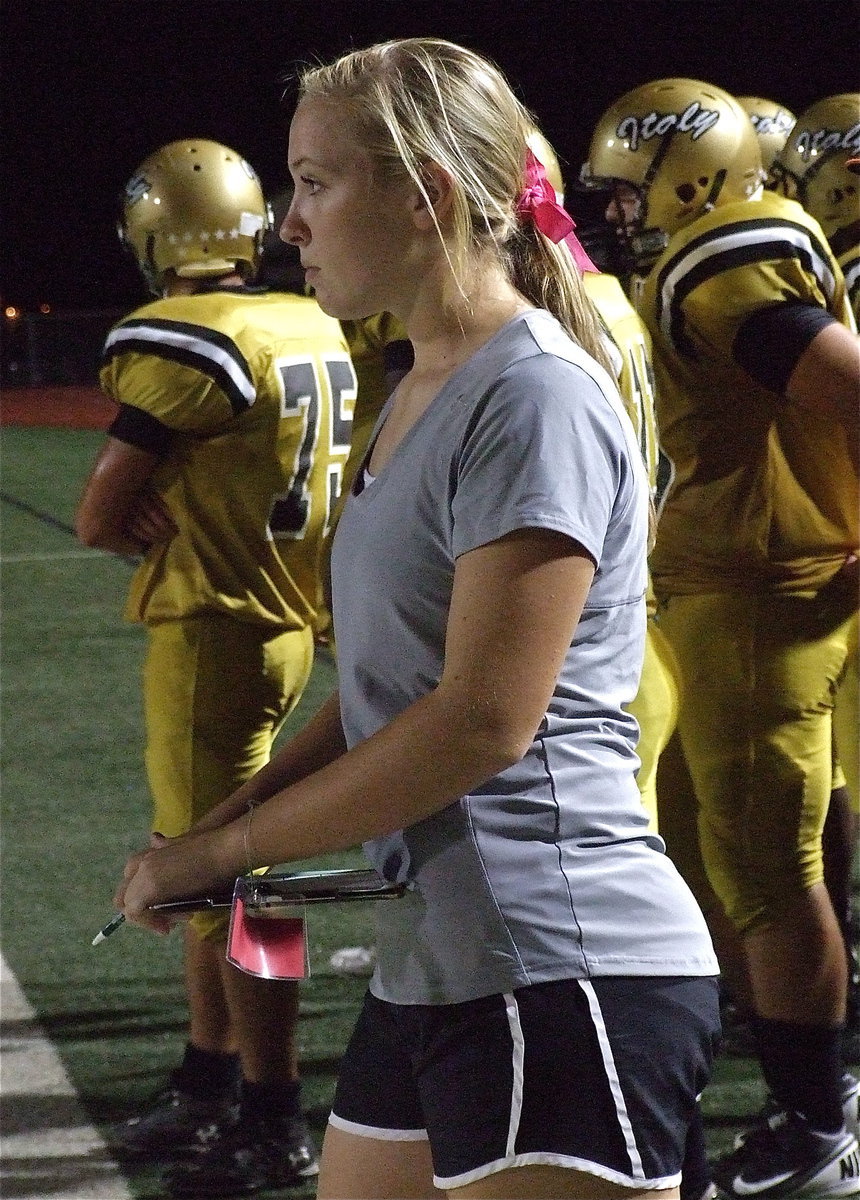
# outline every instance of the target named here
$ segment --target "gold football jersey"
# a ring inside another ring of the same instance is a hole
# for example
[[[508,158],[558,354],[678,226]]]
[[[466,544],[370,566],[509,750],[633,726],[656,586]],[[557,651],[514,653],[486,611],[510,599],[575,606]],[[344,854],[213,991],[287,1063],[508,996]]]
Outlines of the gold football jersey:
[[[655,410],[655,392],[650,333],[628,299],[616,275],[587,272],[582,277],[585,289],[597,309],[611,340],[610,352],[621,396],[635,429],[653,494],[657,487],[658,446]]]
[[[156,300],[135,311],[111,330],[105,344],[100,378],[103,389],[120,404],[141,410],[173,431],[170,451],[152,477],[179,529],[170,541],[152,548],[134,575],[126,607],[127,618],[149,624],[212,611],[286,630],[313,623],[320,605],[320,556],[324,536],[339,490],[350,441],[356,381],[340,323],[322,313],[314,300],[285,293],[227,289]]]
[[[321,613],[318,629],[319,633],[329,635],[331,626],[330,565],[331,547],[335,529],[345,504],[356,473],[365,456],[376,421],[397,381],[397,376],[405,372],[409,364],[405,361],[399,371],[391,360],[391,350],[405,351],[407,358],[411,358],[411,347],[405,330],[391,314],[383,312],[363,319],[342,321],[341,325],[348,345],[357,380],[357,397],[355,403],[351,442],[342,480],[340,495],[334,509],[322,552],[323,586],[326,607]]]
[[[837,260],[843,273],[849,305],[851,310],[856,328],[860,329],[860,242],[850,246],[838,254]]]
[[[380,313],[361,320],[341,321],[346,337],[357,378],[358,393],[355,406],[351,446],[345,470],[342,494],[344,499],[366,451],[376,421],[396,381],[390,377],[386,349],[397,343],[408,345],[408,338],[405,330],[390,313]]]
[[[651,338],[647,328],[627,297],[617,277],[610,274],[587,272],[582,277],[585,289],[597,309],[610,341],[609,351],[622,400],[634,427],[648,476],[652,499],[657,503],[659,452],[656,421],[655,380],[652,362]],[[656,602],[650,578],[646,598],[650,616],[656,611]]]
[[[733,357],[733,343],[742,324],[761,308],[786,301],[817,305],[851,328],[842,273],[819,226],[798,204],[768,191],[757,201],[742,201],[720,207],[676,233],[644,283],[640,311],[652,335],[657,386],[657,416],[661,447],[673,462],[674,476],[661,512],[651,566],[658,595],[738,590],[798,593],[824,584],[858,543],[857,471],[845,425],[801,408],[754,381]]]

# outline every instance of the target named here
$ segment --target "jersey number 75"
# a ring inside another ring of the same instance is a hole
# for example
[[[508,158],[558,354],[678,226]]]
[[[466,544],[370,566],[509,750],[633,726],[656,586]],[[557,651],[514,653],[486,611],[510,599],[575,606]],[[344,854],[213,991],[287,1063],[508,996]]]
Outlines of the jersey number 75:
[[[273,497],[268,527],[273,538],[302,539],[308,527],[314,503],[324,504],[323,531],[327,530],[329,517],[339,493],[343,467],[350,443],[353,407],[357,392],[356,376],[350,358],[345,354],[341,356],[321,356],[325,379],[320,378],[319,361],[303,358],[279,360],[276,365],[282,382],[282,418],[303,417],[303,432],[296,454],[292,483],[288,491]],[[325,483],[312,471],[320,450],[319,444],[320,430],[324,423],[330,433],[326,456]],[[330,421],[322,421],[327,408],[330,413]]]

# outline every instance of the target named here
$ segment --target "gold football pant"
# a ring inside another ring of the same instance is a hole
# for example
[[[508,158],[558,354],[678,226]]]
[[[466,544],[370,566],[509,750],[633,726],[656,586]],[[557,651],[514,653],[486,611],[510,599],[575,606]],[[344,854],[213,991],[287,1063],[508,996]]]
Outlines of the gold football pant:
[[[268,762],[276,734],[306,687],[313,660],[313,637],[311,629],[274,633],[271,628],[213,614],[160,623],[148,628],[148,647],[143,670],[143,692],[147,739],[145,761],[154,807],[152,828],[168,837],[179,836]],[[224,937],[228,917],[204,913],[191,918],[200,936]]]
[[[833,718],[836,750],[839,762],[855,813],[860,814],[860,681],[858,669],[860,654],[858,646],[858,622],[855,618],[849,644],[845,670],[838,687]]]
[[[641,798],[649,814],[652,830],[658,830],[657,781],[658,761],[676,726],[679,706],[679,669],[667,639],[653,618],[648,618],[644,659],[639,688],[635,699],[628,707],[639,723],[640,737],[637,750],[641,763],[637,778]]]
[[[701,851],[710,881],[735,926],[743,933],[770,922],[791,898],[823,880],[821,837],[832,785],[832,714],[837,684],[844,671],[857,613],[823,623],[814,598],[730,593],[672,597],[661,606],[659,621],[678,659],[682,682],[679,731],[698,800]]]

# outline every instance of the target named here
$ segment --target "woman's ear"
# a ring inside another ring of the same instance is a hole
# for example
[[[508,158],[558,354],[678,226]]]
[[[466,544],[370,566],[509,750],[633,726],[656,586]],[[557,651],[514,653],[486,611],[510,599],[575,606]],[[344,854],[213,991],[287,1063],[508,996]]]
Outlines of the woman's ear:
[[[419,228],[435,228],[449,211],[453,202],[453,187],[451,175],[436,162],[427,162],[421,170],[422,180],[430,206],[421,191],[416,189],[413,219]]]

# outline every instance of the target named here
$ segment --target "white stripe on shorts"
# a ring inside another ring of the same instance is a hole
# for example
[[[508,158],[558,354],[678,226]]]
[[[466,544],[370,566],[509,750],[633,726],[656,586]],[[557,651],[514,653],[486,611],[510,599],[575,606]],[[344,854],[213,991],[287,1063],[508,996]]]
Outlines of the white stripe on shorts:
[[[327,1122],[332,1126],[357,1136],[387,1141],[428,1141],[428,1134],[425,1128],[412,1129],[402,1129],[382,1128],[353,1122],[340,1117],[332,1111]]]
[[[640,1156],[616,1069],[599,1002],[592,984],[586,980],[579,980],[579,985],[587,998],[611,1092],[615,1103],[617,1118],[626,1143],[633,1178],[644,1180],[645,1176]]]
[[[472,1170],[454,1176],[444,1177],[433,1174],[433,1185],[442,1191],[464,1186],[503,1170],[529,1166],[548,1166],[575,1170],[624,1187],[652,1191],[664,1190],[680,1185],[680,1174],[644,1180],[622,1173],[588,1159],[550,1152],[528,1152],[490,1162]]]
[[[510,993],[505,993],[504,1000],[512,1041],[512,1079],[511,1106],[506,1151],[507,1156],[513,1156],[522,1112],[524,1077],[524,1039],[516,997]]]

